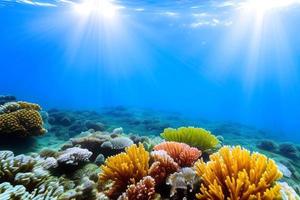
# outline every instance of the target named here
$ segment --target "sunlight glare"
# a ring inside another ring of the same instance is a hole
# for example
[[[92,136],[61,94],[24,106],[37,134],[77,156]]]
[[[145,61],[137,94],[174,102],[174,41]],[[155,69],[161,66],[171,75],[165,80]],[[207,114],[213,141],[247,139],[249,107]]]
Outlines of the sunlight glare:
[[[74,4],[74,11],[81,15],[86,16],[93,14],[100,16],[104,18],[114,18],[117,13],[118,9],[120,9],[121,8],[114,4],[113,3],[113,2],[109,0],[84,0],[83,2]]]
[[[248,0],[242,3],[241,4],[241,8],[252,11],[265,14],[264,13],[269,11],[273,11],[277,9],[284,8],[288,7],[294,4],[299,3],[299,0]]]

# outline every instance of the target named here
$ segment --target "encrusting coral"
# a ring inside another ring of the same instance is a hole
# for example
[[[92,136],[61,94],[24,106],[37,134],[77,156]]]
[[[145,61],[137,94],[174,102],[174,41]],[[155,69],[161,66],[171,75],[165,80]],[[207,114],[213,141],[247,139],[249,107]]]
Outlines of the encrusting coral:
[[[162,143],[157,145],[152,149],[157,150],[163,150],[167,152],[174,160],[176,162],[182,167],[189,167],[193,165],[195,161],[197,161],[201,154],[201,150],[200,152],[197,148],[190,147],[189,145],[183,143],[173,142],[164,142]]]
[[[106,159],[105,164],[100,167],[102,171],[99,176],[99,184],[100,186],[109,182],[113,184],[108,191],[105,191],[108,197],[113,198],[117,197],[125,191],[127,186],[131,184],[136,183],[148,174],[149,162],[149,154],[144,148],[141,144],[138,146],[134,144],[126,148],[124,152]]]
[[[221,148],[218,152],[211,155],[210,157],[210,161],[206,163],[202,160],[195,162],[195,168],[197,175],[201,178],[202,184],[201,182],[200,192],[196,195],[197,199],[214,200],[271,200],[280,199],[280,186],[275,182],[283,176],[278,169],[274,161],[259,153],[251,153],[247,150],[240,147],[230,147],[226,146]]]
[[[0,107],[0,135],[4,135],[25,136],[29,136],[42,135],[47,131],[43,127],[43,121],[41,116],[38,111],[41,109],[39,105],[25,102],[13,102],[11,103],[6,103]]]
[[[120,200],[153,200],[155,197],[155,182],[153,178],[149,176],[146,176],[136,184],[129,185],[125,193],[124,193],[117,199]]]
[[[181,127],[177,129],[170,128],[166,128],[162,134],[161,135],[165,140],[179,142],[187,144],[193,147],[196,147],[202,151],[203,151],[214,148],[219,144],[219,140],[215,136],[205,129],[192,127]]]

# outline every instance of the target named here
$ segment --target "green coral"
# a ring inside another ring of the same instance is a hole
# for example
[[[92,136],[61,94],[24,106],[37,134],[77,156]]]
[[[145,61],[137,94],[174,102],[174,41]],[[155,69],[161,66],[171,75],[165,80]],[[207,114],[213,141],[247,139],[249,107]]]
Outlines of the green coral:
[[[170,128],[166,128],[162,134],[161,135],[165,140],[170,141],[174,141],[178,142],[185,143],[191,146],[196,147],[201,150],[204,151],[214,148],[219,144],[219,141],[216,136],[215,136],[208,131],[202,128],[188,127],[181,127],[177,129]]]

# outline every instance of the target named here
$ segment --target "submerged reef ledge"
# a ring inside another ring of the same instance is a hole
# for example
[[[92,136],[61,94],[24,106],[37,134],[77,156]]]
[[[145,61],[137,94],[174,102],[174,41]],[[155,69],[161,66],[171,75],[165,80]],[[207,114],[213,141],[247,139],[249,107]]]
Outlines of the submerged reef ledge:
[[[103,112],[50,110],[42,111],[39,105],[27,102],[18,101],[10,95],[1,99],[0,112],[0,200],[103,200],[107,199],[118,200],[177,200],[181,199],[192,200],[251,200],[299,200],[300,184],[300,147],[296,144],[267,140],[264,132],[258,131],[245,126],[229,123],[219,124],[205,121],[197,122],[188,121],[176,114],[163,114],[152,111],[130,109],[122,107],[106,108]],[[248,137],[251,130],[253,138]],[[189,125],[198,125],[194,127]]]

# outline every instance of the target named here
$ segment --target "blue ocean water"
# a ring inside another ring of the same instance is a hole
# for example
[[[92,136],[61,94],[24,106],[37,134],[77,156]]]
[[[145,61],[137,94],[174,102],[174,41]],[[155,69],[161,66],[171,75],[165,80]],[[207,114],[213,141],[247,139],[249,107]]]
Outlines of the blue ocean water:
[[[175,1],[166,0],[162,1],[124,1],[92,0],[82,1],[60,0],[0,0],[0,65],[1,69],[0,94],[13,94],[20,99],[39,103],[45,108],[98,109],[102,107],[119,105],[181,112],[189,116],[209,119],[239,122],[274,131],[280,136],[296,142],[300,140],[300,40],[299,36],[300,18],[300,3],[295,0],[287,1],[281,0],[267,1],[248,0],[222,1],[193,1],[189,0]]]

